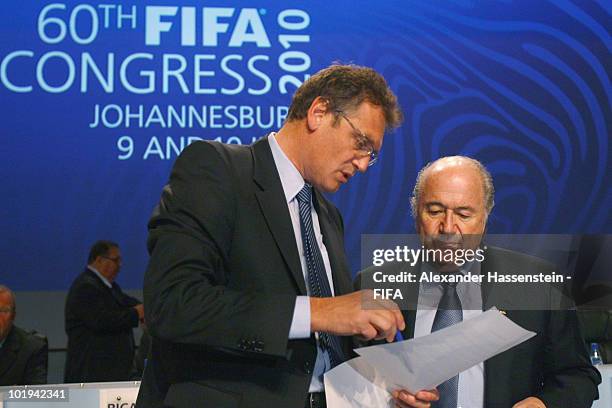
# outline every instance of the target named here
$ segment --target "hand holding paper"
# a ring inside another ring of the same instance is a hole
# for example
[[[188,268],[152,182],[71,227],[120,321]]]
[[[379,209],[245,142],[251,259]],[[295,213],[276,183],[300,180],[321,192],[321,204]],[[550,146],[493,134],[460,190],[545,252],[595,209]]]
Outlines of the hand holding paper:
[[[536,334],[523,329],[501,314],[497,309],[493,308],[479,316],[423,337],[401,342],[361,348],[354,350],[361,356],[335,368],[325,375],[325,384],[328,406],[336,408],[351,407],[381,407],[392,406],[391,392],[399,390],[405,390],[413,394],[421,390],[429,390],[470,367],[509,349],[532,337]]]

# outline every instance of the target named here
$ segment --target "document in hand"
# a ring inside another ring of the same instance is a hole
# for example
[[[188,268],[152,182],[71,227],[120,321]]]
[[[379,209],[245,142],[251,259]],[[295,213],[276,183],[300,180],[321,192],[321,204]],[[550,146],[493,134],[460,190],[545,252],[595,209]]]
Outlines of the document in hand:
[[[391,406],[391,391],[401,389],[414,393],[420,390],[433,388],[463,371],[519,344],[534,336],[534,332],[527,331],[501,314],[495,307],[479,316],[441,330],[426,336],[399,342],[360,348],[355,350],[360,356],[337,367],[325,374],[324,380],[328,408],[383,407]]]

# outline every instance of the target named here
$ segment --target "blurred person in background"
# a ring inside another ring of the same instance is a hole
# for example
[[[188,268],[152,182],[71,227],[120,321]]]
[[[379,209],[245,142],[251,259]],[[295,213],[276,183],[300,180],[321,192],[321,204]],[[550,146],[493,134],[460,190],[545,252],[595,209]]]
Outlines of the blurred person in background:
[[[28,332],[14,325],[16,313],[16,300],[14,294],[8,287],[0,285],[0,386],[17,385],[46,384],[47,380],[48,354],[48,346],[46,338],[34,332]]]
[[[120,381],[129,380],[135,348],[133,329],[143,322],[144,311],[141,301],[124,293],[115,281],[121,267],[121,253],[118,244],[110,241],[98,241],[91,247],[87,267],[74,281],[68,293],[65,308],[65,329],[68,336],[68,345],[64,379],[66,383]]]

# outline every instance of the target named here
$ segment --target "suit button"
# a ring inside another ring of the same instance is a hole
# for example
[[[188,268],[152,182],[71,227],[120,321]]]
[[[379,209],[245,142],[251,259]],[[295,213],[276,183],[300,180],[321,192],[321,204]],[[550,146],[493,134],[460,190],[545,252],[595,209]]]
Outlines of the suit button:
[[[311,363],[308,361],[307,360],[304,364],[304,370],[306,374],[312,374],[312,370]]]

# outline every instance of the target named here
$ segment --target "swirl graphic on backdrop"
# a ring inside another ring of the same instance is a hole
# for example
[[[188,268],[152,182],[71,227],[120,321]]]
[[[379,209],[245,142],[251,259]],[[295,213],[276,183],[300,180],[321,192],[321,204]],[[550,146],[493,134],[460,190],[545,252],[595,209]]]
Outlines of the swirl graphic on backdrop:
[[[489,221],[489,231],[500,233],[569,233],[609,231],[612,225],[609,213],[610,202],[609,137],[612,120],[609,77],[605,67],[610,60],[610,33],[604,28],[611,9],[603,4],[575,4],[568,2],[541,3],[528,9],[506,2],[485,5],[463,2],[459,5],[446,2],[412,2],[409,7],[399,6],[371,33],[367,24],[362,26],[363,33],[375,38],[363,45],[357,62],[366,61],[385,76],[400,98],[406,119],[402,129],[386,137],[380,165],[334,198],[345,216],[347,247],[351,254],[359,254],[359,236],[363,233],[401,233],[413,230],[409,209],[409,200],[417,171],[428,162],[442,156],[461,154],[476,158],[485,164],[494,177],[496,189],[496,207]],[[392,42],[376,42],[379,36],[395,38]]]

